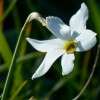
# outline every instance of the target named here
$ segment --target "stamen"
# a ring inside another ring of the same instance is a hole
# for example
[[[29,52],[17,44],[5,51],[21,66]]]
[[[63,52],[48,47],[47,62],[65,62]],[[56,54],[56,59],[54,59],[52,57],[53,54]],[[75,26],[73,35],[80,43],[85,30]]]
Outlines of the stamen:
[[[70,54],[74,52],[76,50],[77,44],[75,41],[71,40],[71,41],[66,42],[64,48],[68,54]]]

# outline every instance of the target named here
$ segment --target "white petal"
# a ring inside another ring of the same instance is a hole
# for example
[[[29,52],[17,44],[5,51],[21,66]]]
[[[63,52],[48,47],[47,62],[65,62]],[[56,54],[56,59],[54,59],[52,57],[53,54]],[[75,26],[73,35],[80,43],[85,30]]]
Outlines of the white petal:
[[[47,52],[53,49],[58,48],[62,48],[62,47],[64,43],[65,42],[60,39],[57,39],[59,38],[49,40],[41,41],[29,38],[26,38],[29,43],[37,50],[43,52]]]
[[[66,54],[63,54],[61,62],[62,68],[62,75],[66,75],[70,73],[73,69],[74,67],[74,63],[73,62],[75,58],[74,54],[70,54],[64,53]]]
[[[71,17],[70,22],[71,32],[72,30],[73,35],[77,35],[81,33],[81,31],[85,29],[86,27],[86,22],[88,18],[88,9],[86,5],[84,4],[86,3],[82,3],[81,6],[81,7],[76,14]],[[74,34],[74,32],[75,32],[75,33]]]
[[[47,53],[43,61],[35,73],[33,74],[32,79],[39,77],[45,74],[50,68],[57,58],[61,56],[64,52],[64,51],[60,49],[56,49],[54,50],[53,50]]]
[[[88,30],[86,30],[82,32],[83,33],[79,35],[76,39],[78,46],[76,49],[76,51],[81,52],[82,51],[86,51],[92,48],[96,43],[97,42],[96,37],[96,33],[92,32],[94,31]]]
[[[68,27],[60,18],[56,17],[46,17],[46,25],[49,30],[57,37],[64,40],[70,40],[71,37],[69,25]]]

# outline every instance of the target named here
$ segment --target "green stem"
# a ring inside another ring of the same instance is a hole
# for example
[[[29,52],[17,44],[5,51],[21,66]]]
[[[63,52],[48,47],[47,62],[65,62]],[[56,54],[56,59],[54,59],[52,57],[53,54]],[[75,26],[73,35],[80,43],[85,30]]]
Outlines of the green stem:
[[[11,63],[9,71],[7,77],[4,88],[2,95],[1,100],[6,100],[7,93],[10,83],[12,77],[13,71],[15,67],[13,66],[15,66],[18,53],[20,46],[22,38],[22,35],[24,34],[22,34],[27,24],[34,19],[38,20],[39,21],[44,25],[45,25],[45,20],[37,13],[31,13],[28,17],[24,25],[21,30],[18,40],[14,53]]]
[[[14,53],[10,67],[7,77],[4,88],[1,100],[5,100],[7,93],[10,82],[12,76],[13,70],[15,65],[18,52],[19,48],[21,43],[22,33],[25,27],[26,26],[24,26],[21,31],[19,37],[16,47]]]

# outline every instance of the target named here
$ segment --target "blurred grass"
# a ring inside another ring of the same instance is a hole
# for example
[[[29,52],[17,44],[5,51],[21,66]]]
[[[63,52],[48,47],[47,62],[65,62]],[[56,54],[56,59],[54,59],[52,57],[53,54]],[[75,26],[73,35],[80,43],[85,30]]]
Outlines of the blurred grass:
[[[2,18],[4,6],[3,8],[3,0],[1,0],[0,3],[0,20]],[[2,22],[1,24],[0,22],[0,30],[2,30],[3,26]]]
[[[23,81],[22,70],[23,63],[20,63],[19,65],[18,63],[16,69],[14,73],[14,78],[16,78],[16,82],[14,79],[13,86],[11,93],[11,94],[14,93],[14,90],[15,92],[18,87],[19,85],[20,87],[20,83],[21,85],[24,80]],[[20,49],[19,56],[21,56],[25,55],[26,49],[26,42],[25,37],[28,37],[30,33],[31,29],[31,24],[29,24],[26,29],[26,33],[25,31],[21,44]]]
[[[33,59],[38,57],[44,55],[44,53],[39,52],[35,52],[33,53],[27,54],[23,56],[18,58],[16,62],[16,64],[23,63],[21,62],[26,62]],[[4,72],[8,70],[8,68],[6,64],[2,64],[0,67],[0,73]]]
[[[0,19],[0,23],[3,22],[8,15],[11,11],[15,5],[17,1],[18,0],[12,0],[12,3],[11,1],[8,7]],[[0,2],[2,1],[4,0],[0,0]],[[7,2],[7,1],[6,0],[6,2]]]
[[[21,84],[21,86],[19,87],[16,92],[15,91],[13,92],[15,94],[10,98],[10,100],[14,100],[18,94],[18,93],[20,93],[22,89],[23,89],[26,84],[27,84],[27,81],[25,81]],[[15,93],[14,92],[15,92]]]
[[[0,3],[0,44],[1,42],[0,47],[0,51],[3,58],[7,66],[8,67],[9,67],[12,57],[12,52],[9,46],[9,44],[8,44],[3,32],[3,22],[2,24],[1,19],[4,17],[2,17],[4,13],[3,12],[3,0],[1,0]],[[5,15],[4,14],[4,16],[5,16]]]
[[[6,39],[1,30],[0,31],[0,43],[3,43],[1,44],[0,45],[0,51],[3,58],[7,66],[9,67],[12,57],[12,53],[8,43],[7,43]]]
[[[61,69],[60,60],[56,61],[54,65],[51,68],[49,72],[42,77],[34,80],[32,82],[31,77],[32,75],[36,70],[40,64],[40,61],[42,61],[42,57],[44,53],[37,52],[26,42],[25,37],[29,37],[38,39],[42,40],[47,39],[51,37],[51,33],[39,23],[34,21],[34,22],[29,25],[24,33],[23,39],[22,39],[18,60],[17,58],[15,69],[13,73],[13,77],[11,83],[11,87],[9,88],[8,99],[9,100],[9,98],[15,100],[27,100],[31,97],[34,96],[35,99],[44,100],[44,99],[53,100],[59,99],[60,100],[70,100],[79,93],[88,78],[91,68],[93,64],[96,50],[96,46],[91,50],[87,52],[81,53],[76,53],[75,60],[75,67],[72,73],[67,76],[62,76],[61,73]],[[62,4],[62,0],[56,1],[58,0],[52,1],[54,0],[26,0],[22,1],[16,0],[9,1],[5,0],[4,3],[1,3],[4,0],[0,0],[0,9],[0,15],[0,27],[2,27],[0,30],[0,54],[1,58],[0,73],[0,94],[2,93],[3,87],[5,80],[5,76],[7,72],[11,61],[13,49],[10,47],[15,47],[16,43],[9,44],[11,43],[9,41],[15,40],[14,36],[17,38],[19,34],[21,28],[25,20],[28,15],[29,14],[34,11],[37,11],[44,16],[53,15],[60,17],[62,17],[62,19],[66,19],[63,21],[67,23],[71,15],[75,13],[75,9],[77,11],[80,7],[80,6],[83,1],[77,0],[78,1],[67,0],[69,1],[64,0]],[[89,9],[90,15],[91,20],[92,18],[92,23],[89,19],[91,25],[89,27],[98,33],[97,38],[100,38],[100,7],[99,9],[100,2],[99,2],[95,0],[85,0],[86,3]],[[95,73],[90,84],[86,90],[81,97],[80,100],[98,100],[100,93],[100,79],[99,81],[100,76],[99,72],[100,68],[98,63],[98,69]],[[9,29],[10,30],[15,34],[12,39],[10,32],[9,33]],[[26,84],[23,83],[28,79],[30,81]],[[5,34],[5,31],[8,32],[8,38]],[[5,9],[3,11],[3,5]],[[6,4],[8,3],[9,5]],[[8,23],[10,24],[5,24]]]
[[[91,55],[91,51],[87,51],[84,56],[83,63],[82,64],[81,77],[81,84],[84,84],[85,82],[85,80],[88,74],[88,70],[89,62]],[[85,71],[85,75],[84,73]]]
[[[97,38],[98,36],[100,39],[100,10],[98,6],[100,5],[97,5],[96,0],[86,0],[87,4],[89,8],[90,15],[95,27],[96,31],[98,34]]]

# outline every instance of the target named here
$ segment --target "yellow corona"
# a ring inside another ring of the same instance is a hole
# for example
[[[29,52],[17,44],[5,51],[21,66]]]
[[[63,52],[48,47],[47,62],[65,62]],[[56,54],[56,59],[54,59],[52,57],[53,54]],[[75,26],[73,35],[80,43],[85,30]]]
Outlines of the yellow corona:
[[[64,49],[66,50],[67,54],[71,54],[72,53],[76,50],[77,44],[75,41],[71,40],[66,42],[65,41]]]

